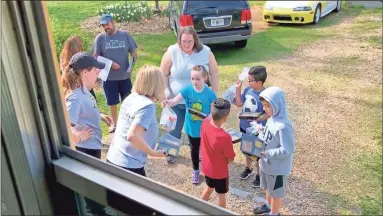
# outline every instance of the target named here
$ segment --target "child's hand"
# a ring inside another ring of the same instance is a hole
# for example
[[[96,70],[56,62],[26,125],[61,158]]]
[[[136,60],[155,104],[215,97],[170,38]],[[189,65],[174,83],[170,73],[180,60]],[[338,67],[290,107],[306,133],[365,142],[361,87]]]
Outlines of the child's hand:
[[[165,100],[161,102],[162,108],[164,108],[167,104],[168,106],[168,100]]]
[[[236,88],[241,88],[242,86],[242,84],[243,82],[239,80],[237,80],[235,84],[236,86]]]
[[[259,133],[263,133],[263,131],[264,127],[262,125],[258,124],[257,123],[256,128],[258,132]]]

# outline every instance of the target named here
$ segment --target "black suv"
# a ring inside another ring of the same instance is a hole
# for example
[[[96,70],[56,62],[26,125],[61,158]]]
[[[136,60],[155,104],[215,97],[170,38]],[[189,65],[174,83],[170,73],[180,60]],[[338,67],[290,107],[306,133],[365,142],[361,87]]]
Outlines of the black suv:
[[[192,25],[198,34],[200,39],[203,44],[214,44],[230,42],[234,42],[236,46],[242,48],[247,45],[247,40],[251,35],[252,31],[251,12],[248,2],[243,0],[229,1],[193,1],[187,0],[183,1],[171,0],[168,7],[169,13],[169,22],[172,29],[178,37],[178,32],[180,28]]]

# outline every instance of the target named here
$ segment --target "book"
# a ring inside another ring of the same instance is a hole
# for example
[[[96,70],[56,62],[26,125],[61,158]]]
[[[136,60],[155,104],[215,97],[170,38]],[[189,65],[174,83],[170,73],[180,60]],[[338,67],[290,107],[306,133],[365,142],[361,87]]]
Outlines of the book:
[[[189,113],[198,117],[202,119],[205,119],[208,115],[193,108],[189,108]]]
[[[128,73],[131,73],[133,69],[136,62],[136,58],[132,57],[131,57],[129,62],[129,66],[127,70]]]
[[[254,120],[255,120],[263,113],[257,112],[241,112],[238,117],[240,118],[238,119]]]

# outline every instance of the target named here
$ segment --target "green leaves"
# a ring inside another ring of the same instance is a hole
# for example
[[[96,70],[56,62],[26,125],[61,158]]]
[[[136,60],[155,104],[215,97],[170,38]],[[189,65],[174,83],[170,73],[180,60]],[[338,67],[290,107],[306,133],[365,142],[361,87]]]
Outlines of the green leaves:
[[[152,18],[153,14],[153,12],[150,7],[146,1],[141,1],[141,2],[133,4],[128,2],[109,5],[99,8],[97,12],[100,16],[103,14],[110,14],[112,15],[114,20],[118,22],[134,21],[138,21],[143,18],[148,19]]]

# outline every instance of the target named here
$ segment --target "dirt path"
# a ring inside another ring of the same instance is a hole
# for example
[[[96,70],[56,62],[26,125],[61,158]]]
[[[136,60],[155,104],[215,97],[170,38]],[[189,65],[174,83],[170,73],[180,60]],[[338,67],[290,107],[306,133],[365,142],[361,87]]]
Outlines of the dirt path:
[[[343,34],[313,44],[304,46],[289,58],[267,63],[269,77],[267,84],[281,86],[287,93],[287,99],[289,103],[289,113],[295,125],[296,141],[297,149],[295,154],[294,167],[287,189],[287,195],[284,203],[282,213],[287,214],[328,214],[341,213],[346,210],[354,214],[361,214],[361,210],[355,206],[356,201],[351,198],[361,190],[363,175],[357,173],[356,164],[358,160],[359,151],[372,151],[371,144],[375,142],[372,138],[371,131],[372,126],[365,123],[376,118],[381,119],[381,109],[375,116],[367,111],[369,116],[359,115],[366,112],[366,102],[377,103],[381,100],[381,87],[382,50]],[[189,150],[185,145],[182,150],[181,155],[176,164],[169,166],[164,160],[151,159],[148,165],[148,177],[167,184],[176,189],[181,190],[198,197],[202,191],[203,183],[199,186],[193,186],[189,181],[191,170]],[[228,199],[228,208],[240,214],[251,214],[254,196],[264,197],[262,192],[250,186],[252,178],[242,182],[237,177],[243,169],[243,157],[236,146],[237,157],[230,167],[231,180],[230,185],[245,191],[252,192],[251,196],[244,198],[229,194]],[[329,32],[335,29],[339,32],[345,31],[352,27],[353,20],[345,20],[343,24],[319,30]],[[337,195],[352,197],[336,207],[332,202]],[[375,193],[373,188],[363,188],[364,192]],[[355,127],[355,124],[364,124],[365,127]],[[360,148],[350,149],[350,146],[359,146]]]
[[[374,183],[366,184],[363,174],[358,171],[358,159],[362,154],[377,151],[373,137],[374,126],[373,122],[377,119],[382,119],[381,96],[382,86],[382,49],[363,41],[351,34],[345,34],[352,30],[357,19],[345,19],[339,25],[312,30],[335,34],[335,36],[302,47],[289,57],[271,62],[266,63],[269,73],[266,85],[276,85],[281,87],[286,91],[289,114],[295,124],[296,148],[293,171],[288,180],[287,195],[283,202],[282,214],[342,214],[346,213],[361,214],[361,210],[356,206],[358,194],[382,194],[375,186],[379,186],[378,178]],[[168,185],[173,188],[198,197],[204,188],[203,177],[200,185],[195,186],[190,183],[191,163],[188,146],[184,146],[181,150],[180,156],[175,164],[169,165],[162,159],[150,158],[147,167],[148,177]],[[244,157],[239,151],[239,146],[235,145],[235,149],[237,156],[234,163],[230,165],[230,186],[252,193],[244,198],[228,193],[228,208],[240,214],[252,214],[253,204],[260,204],[259,200],[254,202],[253,197],[264,197],[263,191],[251,187],[252,178],[242,182],[238,177],[243,168]],[[239,109],[232,109],[232,127],[236,127],[237,123],[235,116]],[[366,32],[366,34],[381,36],[381,31]],[[343,202],[338,202],[337,197],[344,197]],[[210,201],[215,202],[215,197]]]

